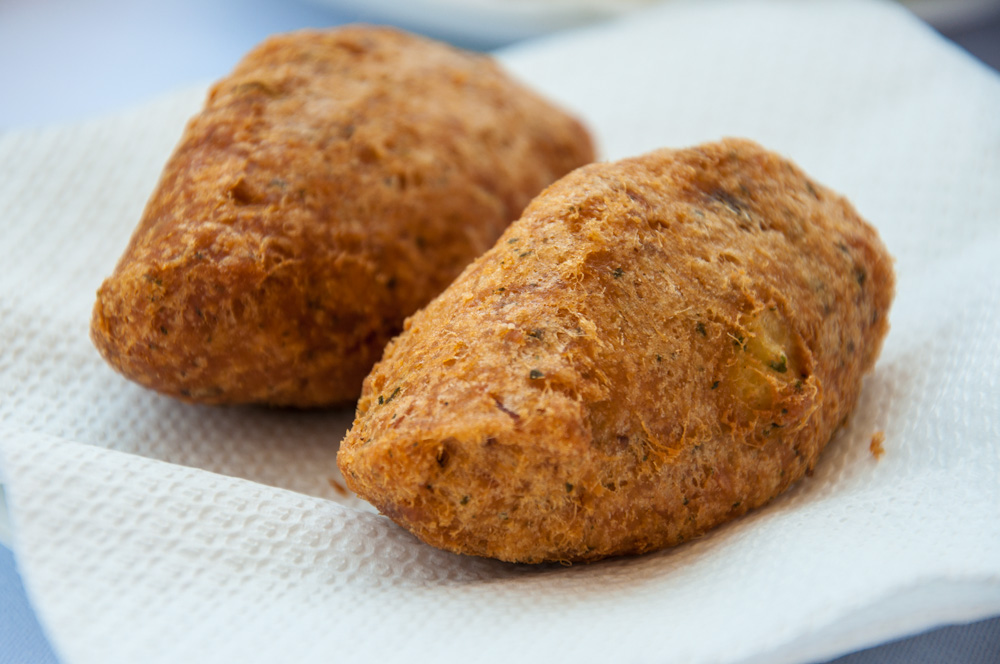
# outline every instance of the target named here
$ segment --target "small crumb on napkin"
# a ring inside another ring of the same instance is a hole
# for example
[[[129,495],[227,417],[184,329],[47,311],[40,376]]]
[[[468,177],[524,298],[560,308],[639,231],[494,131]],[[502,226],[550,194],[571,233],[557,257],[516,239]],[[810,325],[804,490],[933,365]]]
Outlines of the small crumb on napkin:
[[[871,453],[877,461],[882,457],[885,452],[883,445],[885,439],[885,435],[884,431],[880,430],[873,433],[869,447]]]

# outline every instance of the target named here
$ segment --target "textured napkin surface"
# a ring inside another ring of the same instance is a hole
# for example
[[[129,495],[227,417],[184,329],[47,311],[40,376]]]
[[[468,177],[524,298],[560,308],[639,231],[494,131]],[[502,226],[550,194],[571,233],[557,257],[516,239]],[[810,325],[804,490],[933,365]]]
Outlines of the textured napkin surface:
[[[427,547],[337,488],[336,449],[353,413],[209,408],[180,404],[130,384],[104,365],[86,336],[94,292],[123,249],[163,163],[205,90],[173,94],[142,108],[84,125],[0,136],[0,460],[15,530],[15,549],[30,597],[56,649],[66,662],[354,661],[805,662],[937,624],[1000,613],[1000,273],[1000,80],[891,4],[866,2],[675,2],[614,24],[529,44],[501,55],[522,78],[581,114],[594,130],[607,159],[733,135],[750,137],[798,162],[811,175],[848,196],[880,232],[897,261],[898,296],[890,317],[893,328],[850,424],[828,447],[815,473],[764,509],[672,551],[572,568],[516,566],[447,554]],[[868,442],[883,430],[885,455],[876,461]]]

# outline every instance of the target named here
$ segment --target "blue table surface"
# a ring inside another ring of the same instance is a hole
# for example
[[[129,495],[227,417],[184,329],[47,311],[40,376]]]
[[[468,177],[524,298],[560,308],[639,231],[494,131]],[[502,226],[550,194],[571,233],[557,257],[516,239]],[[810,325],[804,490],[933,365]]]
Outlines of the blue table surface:
[[[0,664],[57,664],[58,660],[44,634],[27,599],[23,585],[16,569],[15,560],[11,551],[4,546],[0,546]]]
[[[86,3],[27,0],[4,0],[0,5],[0,89],[7,91],[0,107],[0,130],[76,120],[114,110],[178,86],[220,78],[242,54],[268,34],[308,26],[333,25],[355,20],[379,18],[320,6],[275,0],[218,0],[208,3],[186,0],[169,3],[130,3],[123,0],[96,0]],[[1000,617],[962,626],[951,626],[837,658],[835,664],[932,663],[995,664],[1000,661]],[[12,551],[0,545],[0,664],[45,664],[58,662],[27,598]],[[969,21],[939,26],[944,34],[993,68],[1000,69],[1000,1],[997,9]],[[165,61],[160,55],[169,44],[184,44],[180,57]],[[88,72],[104,72],[97,82]],[[31,62],[30,68],[10,65]],[[205,28],[212,25],[225,26],[223,30]],[[100,41],[104,48],[93,48]],[[64,53],[75,53],[71,60]]]

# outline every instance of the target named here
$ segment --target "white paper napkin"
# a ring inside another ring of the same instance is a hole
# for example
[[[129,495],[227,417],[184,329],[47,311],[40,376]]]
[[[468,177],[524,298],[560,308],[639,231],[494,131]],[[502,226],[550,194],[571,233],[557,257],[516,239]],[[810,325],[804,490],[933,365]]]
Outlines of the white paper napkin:
[[[613,24],[525,45],[501,56],[518,75],[581,114],[591,124],[608,159],[733,135],[748,136],[794,159],[813,176],[847,195],[878,229],[897,259],[898,297],[890,316],[893,328],[849,426],[826,451],[816,472],[766,508],[672,551],[590,565],[526,567],[446,554],[424,545],[337,489],[336,449],[352,413],[185,406],[132,385],[105,366],[86,338],[94,291],[118,258],[185,120],[201,103],[203,87],[86,125],[0,136],[0,458],[14,525],[16,554],[31,600],[58,653],[67,664],[98,662],[334,661],[545,662],[806,662],[943,623],[1000,614],[1000,270],[1000,80],[890,3],[852,1],[672,3]],[[881,429],[886,435],[881,461],[869,453],[869,439]]]

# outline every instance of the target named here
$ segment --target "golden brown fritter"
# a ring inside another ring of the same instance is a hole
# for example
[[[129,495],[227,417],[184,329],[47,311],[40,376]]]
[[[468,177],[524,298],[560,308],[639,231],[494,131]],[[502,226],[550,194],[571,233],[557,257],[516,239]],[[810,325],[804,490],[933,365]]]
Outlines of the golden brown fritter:
[[[491,250],[470,266],[444,293],[411,318],[366,380],[354,424],[337,458],[351,488],[426,542],[452,551],[523,562],[595,560],[609,555],[642,553],[683,542],[773,499],[809,470],[857,400],[863,374],[873,366],[885,333],[894,284],[891,260],[876,233],[844,199],[812,181],[794,165],[748,141],[730,140],[683,150],[662,150],[634,159],[580,168],[541,193]]]
[[[139,383],[177,397],[200,402],[318,406],[357,399],[362,380],[407,316],[438,293],[475,257],[485,251],[535,194],[560,176],[594,158],[589,136],[578,122],[509,78],[492,59],[394,30],[357,26],[327,31],[306,31],[270,38],[244,58],[229,77],[212,87],[204,109],[190,122],[112,276],[100,288],[92,320],[92,339],[112,367]]]

